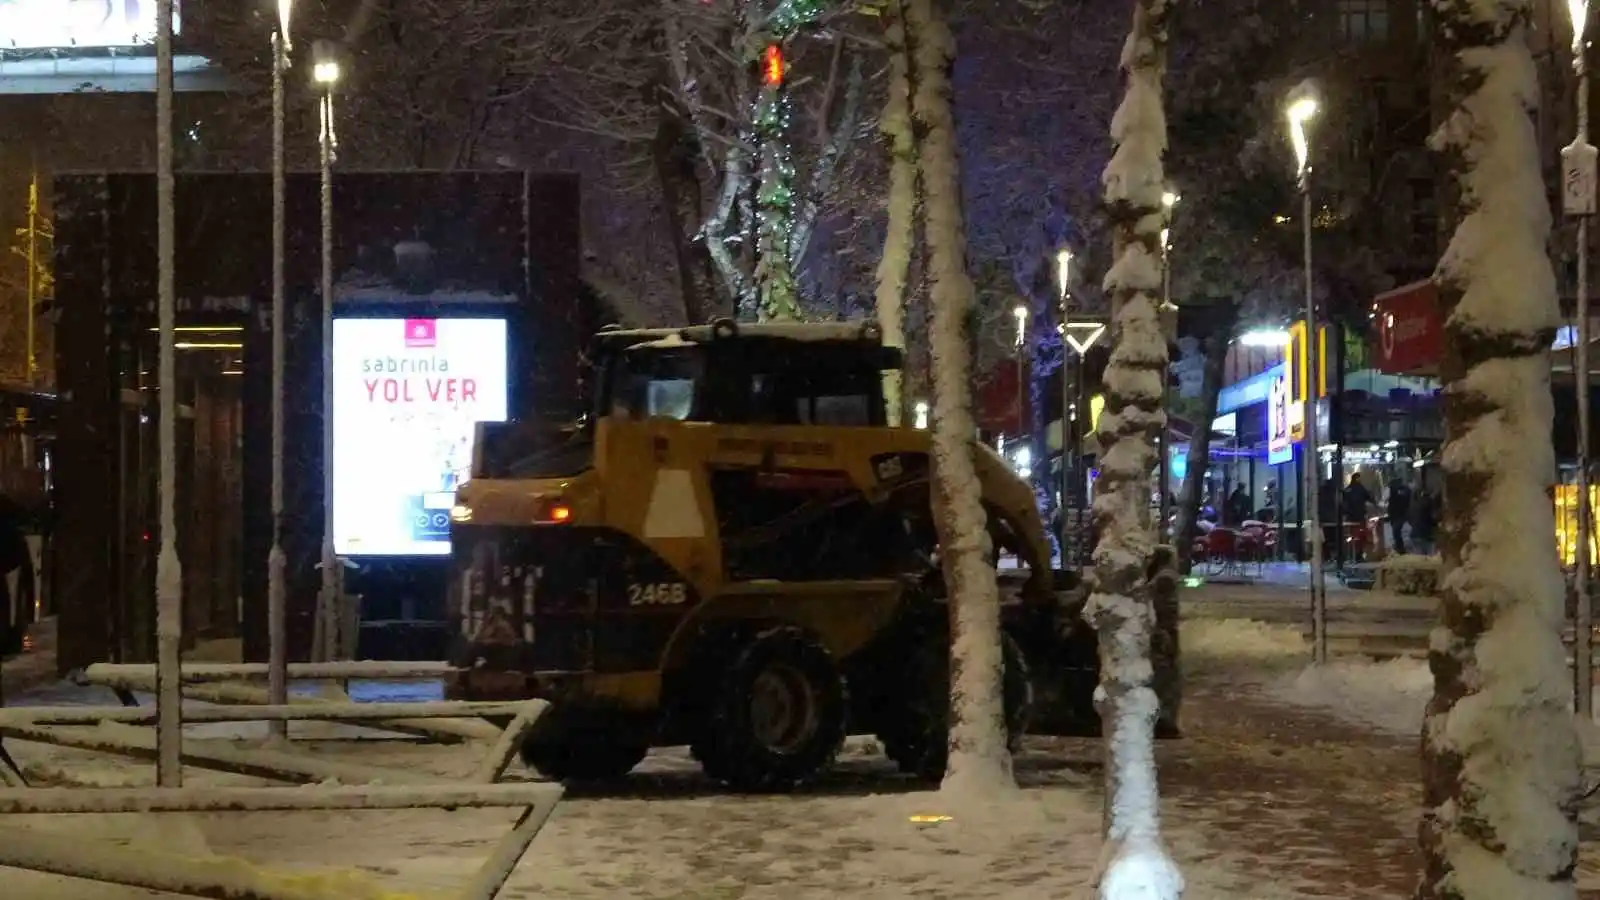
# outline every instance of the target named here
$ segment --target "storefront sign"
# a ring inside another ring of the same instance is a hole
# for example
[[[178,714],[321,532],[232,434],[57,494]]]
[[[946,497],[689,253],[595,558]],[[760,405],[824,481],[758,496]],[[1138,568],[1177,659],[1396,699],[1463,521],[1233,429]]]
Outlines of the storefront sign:
[[[154,42],[157,0],[0,0],[0,45],[9,49],[84,48],[132,47]],[[179,4],[174,2],[173,33],[180,31]]]
[[[1223,388],[1219,396],[1218,413],[1223,414],[1269,400],[1271,388],[1275,380],[1283,377],[1286,368],[1281,364],[1236,383]]]
[[[1442,355],[1443,331],[1436,286],[1430,281],[1423,281],[1380,295],[1376,300],[1376,329],[1377,369],[1388,374],[1427,374],[1435,371]]]
[[[979,429],[1006,435],[1020,435],[1026,432],[1030,405],[1026,396],[1026,372],[1020,372],[1015,361],[1006,360],[997,364],[986,373],[982,386],[978,389],[976,416]]]

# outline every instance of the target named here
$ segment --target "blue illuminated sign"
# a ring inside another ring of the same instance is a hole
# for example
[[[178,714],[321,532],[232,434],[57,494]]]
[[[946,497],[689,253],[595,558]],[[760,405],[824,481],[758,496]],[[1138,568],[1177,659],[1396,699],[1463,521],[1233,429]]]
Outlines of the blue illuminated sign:
[[[1269,398],[1272,382],[1286,373],[1286,367],[1281,363],[1263,372],[1224,388],[1219,395],[1218,416],[1244,407],[1266,402]]]

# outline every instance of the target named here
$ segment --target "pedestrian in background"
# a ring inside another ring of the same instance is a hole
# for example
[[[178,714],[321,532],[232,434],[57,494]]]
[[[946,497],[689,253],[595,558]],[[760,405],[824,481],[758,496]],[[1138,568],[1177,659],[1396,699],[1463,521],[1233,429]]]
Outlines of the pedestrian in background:
[[[1386,516],[1392,532],[1394,553],[1404,555],[1407,551],[1405,539],[1405,531],[1409,523],[1413,494],[1412,489],[1403,478],[1396,478],[1389,487],[1386,505]]]

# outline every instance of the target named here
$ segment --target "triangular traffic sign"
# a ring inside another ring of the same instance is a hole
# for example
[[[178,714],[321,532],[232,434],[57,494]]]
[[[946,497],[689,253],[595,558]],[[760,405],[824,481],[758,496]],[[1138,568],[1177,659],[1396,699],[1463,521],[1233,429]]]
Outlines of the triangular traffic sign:
[[[1063,336],[1067,343],[1080,355],[1085,354],[1098,340],[1105,333],[1106,327],[1104,323],[1088,321],[1066,322],[1063,332]]]

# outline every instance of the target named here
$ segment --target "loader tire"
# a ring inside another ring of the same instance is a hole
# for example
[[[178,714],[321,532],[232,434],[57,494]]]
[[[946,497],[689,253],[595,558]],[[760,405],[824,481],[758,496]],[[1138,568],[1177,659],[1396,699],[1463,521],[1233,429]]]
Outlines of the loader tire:
[[[816,777],[832,763],[846,735],[848,706],[847,691],[841,672],[828,650],[804,629],[780,625],[759,634],[743,645],[719,678],[702,733],[690,748],[708,776],[741,791],[779,791],[791,789]]]
[[[899,684],[895,701],[898,712],[877,735],[885,753],[904,772],[920,779],[939,780],[944,776],[948,759],[949,712],[951,698],[948,632],[941,628],[929,628],[919,639]],[[1002,633],[1004,713],[1008,735],[1008,749],[1015,753],[1027,728],[1032,709],[1033,690],[1026,660],[1019,646],[1008,634]]]
[[[570,739],[524,743],[520,749],[522,759],[526,765],[548,778],[562,782],[577,781],[607,781],[624,777],[643,760],[649,748],[638,743],[609,741],[597,738],[592,740],[576,740]]]

